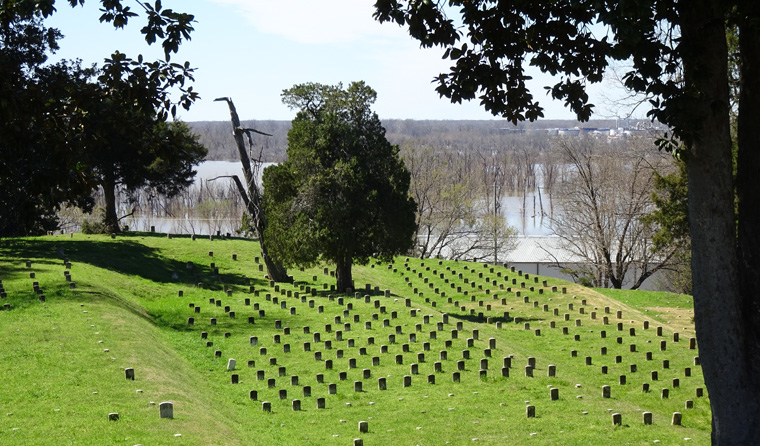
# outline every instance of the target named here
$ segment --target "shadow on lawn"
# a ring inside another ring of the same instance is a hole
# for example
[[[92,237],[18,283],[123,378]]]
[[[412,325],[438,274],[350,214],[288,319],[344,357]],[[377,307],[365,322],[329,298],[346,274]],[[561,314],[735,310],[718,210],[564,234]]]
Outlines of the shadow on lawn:
[[[36,240],[16,239],[9,245],[0,247],[0,255],[11,258],[11,265],[2,269],[2,275],[8,279],[25,274],[29,271],[25,266],[25,260],[32,260],[33,265],[42,263],[53,265],[57,263],[54,259],[60,259],[61,266],[66,258],[74,264],[83,263],[123,274],[133,275],[159,283],[171,283],[195,285],[202,282],[205,289],[222,290],[225,284],[242,286],[253,285],[262,285],[266,283],[263,279],[251,279],[238,274],[215,274],[211,267],[195,264],[188,270],[186,262],[164,257],[159,249],[146,246],[137,242],[123,239],[111,241],[97,241],[59,239],[55,240]]]
[[[468,314],[464,314],[448,313],[451,317],[462,320],[475,323],[486,323],[489,316],[483,316]],[[511,317],[507,318],[503,317],[490,317],[494,323],[498,322],[507,323],[513,322],[516,323],[520,323],[538,321],[545,320],[540,318],[529,318],[519,317],[515,318]]]

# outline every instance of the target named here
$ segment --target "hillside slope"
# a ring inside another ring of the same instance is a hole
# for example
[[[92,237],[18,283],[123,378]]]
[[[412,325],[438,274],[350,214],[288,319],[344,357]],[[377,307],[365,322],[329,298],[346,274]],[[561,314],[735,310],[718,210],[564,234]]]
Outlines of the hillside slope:
[[[195,240],[145,233],[115,238],[78,235],[8,240],[0,248],[0,276],[8,308],[0,313],[0,359],[4,379],[0,381],[0,444],[351,444],[356,437],[368,444],[629,444],[708,444],[710,412],[689,322],[674,324],[642,308],[566,282],[527,275],[500,266],[398,257],[392,264],[376,262],[355,269],[356,293],[344,296],[329,291],[334,279],[327,267],[292,271],[296,284],[270,284],[259,270],[257,243],[244,240]],[[159,419],[158,402],[173,401],[175,419]],[[136,381],[125,380],[125,367],[135,368]],[[673,412],[682,413],[682,426],[671,426]],[[653,425],[643,424],[643,412],[652,412]],[[370,432],[359,433],[358,422],[367,420]],[[526,405],[535,407],[536,418],[526,418]],[[613,425],[612,413],[621,413],[622,425]],[[119,412],[119,421],[107,421],[110,412]],[[236,360],[235,370],[227,370],[230,357]],[[63,272],[70,272],[73,289]],[[272,411],[262,410],[266,400]]]

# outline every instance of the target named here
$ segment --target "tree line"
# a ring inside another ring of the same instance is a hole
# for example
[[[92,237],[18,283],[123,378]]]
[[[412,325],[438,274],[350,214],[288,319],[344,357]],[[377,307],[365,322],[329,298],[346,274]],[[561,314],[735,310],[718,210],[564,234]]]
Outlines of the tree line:
[[[615,129],[619,121],[602,119],[583,123],[573,120],[543,120],[535,122],[521,122],[517,126],[505,120],[445,120],[381,119],[387,138],[392,144],[403,145],[408,142],[418,145],[427,145],[452,150],[471,151],[518,144],[530,148],[538,144],[535,140],[546,140],[546,134],[541,132],[549,129],[571,128],[578,127]],[[196,121],[187,123],[200,142],[209,151],[205,160],[235,161],[239,158],[237,148],[230,136],[231,132],[227,121],[221,119],[217,121]],[[285,161],[288,143],[287,135],[292,125],[291,121],[277,120],[259,120],[241,119],[242,127],[258,129],[271,135],[270,137],[257,139],[257,148],[261,153],[263,162],[280,162]],[[650,127],[651,123],[647,120],[629,119],[625,124],[631,127]],[[242,109],[246,104],[237,104]],[[220,119],[226,114],[220,113]]]

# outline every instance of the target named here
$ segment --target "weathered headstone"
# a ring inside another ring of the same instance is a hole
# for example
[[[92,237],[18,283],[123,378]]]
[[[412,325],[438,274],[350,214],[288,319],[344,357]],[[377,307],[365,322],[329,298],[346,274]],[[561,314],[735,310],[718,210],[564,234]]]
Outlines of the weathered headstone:
[[[166,418],[173,419],[173,403],[171,402],[166,401],[159,404],[159,408],[160,418]]]

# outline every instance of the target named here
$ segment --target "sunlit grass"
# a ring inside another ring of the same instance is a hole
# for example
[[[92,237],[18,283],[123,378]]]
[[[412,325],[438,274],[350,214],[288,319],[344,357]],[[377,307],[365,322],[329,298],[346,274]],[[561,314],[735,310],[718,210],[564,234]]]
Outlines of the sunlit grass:
[[[656,439],[662,444],[708,443],[711,416],[707,397],[695,398],[695,390],[705,386],[686,331],[676,343],[668,324],[657,337],[658,318],[641,311],[658,306],[688,307],[689,298],[589,289],[553,279],[520,276],[506,268],[461,262],[396,258],[392,264],[375,262],[354,268],[354,280],[359,297],[329,292],[334,280],[322,267],[290,271],[297,283],[271,286],[257,265],[258,244],[244,240],[208,240],[140,234],[116,237],[75,235],[73,239],[62,236],[11,240],[9,247],[0,246],[0,275],[12,310],[0,312],[0,358],[9,378],[0,381],[0,444],[349,444],[359,436],[368,444],[651,444]],[[175,420],[161,420],[154,402],[175,401]],[[62,257],[69,258],[76,289],[69,289]],[[502,359],[512,354],[508,379],[501,376]],[[671,414],[684,412],[684,426],[670,426]],[[47,298],[41,303],[31,285],[38,280]],[[532,378],[524,375],[529,356],[537,362]],[[654,412],[654,425],[643,426],[642,411]],[[134,367],[137,381],[124,380],[124,367]],[[465,362],[458,383],[451,380],[460,360]],[[525,406],[535,405],[537,418],[526,419]],[[623,415],[623,426],[612,426],[611,413]],[[370,432],[359,434],[356,424],[368,420]],[[611,399],[602,398],[602,385],[612,386]],[[489,361],[485,378],[480,377],[481,358]],[[559,388],[559,401],[550,400],[550,387]],[[107,421],[109,411],[121,414],[118,422]],[[236,371],[227,371],[228,359],[237,359]],[[292,411],[293,399],[301,399],[302,411]],[[271,401],[272,412],[262,412],[262,401]],[[556,366],[556,377],[546,376],[549,364]],[[378,390],[378,378],[386,378],[386,390]],[[326,409],[317,409],[317,398],[325,398]],[[686,399],[695,401],[695,409],[684,409]],[[669,399],[659,397],[662,387],[670,390]],[[362,392],[354,392],[354,381],[362,382]],[[337,394],[328,393],[329,383],[337,385]],[[404,375],[411,376],[411,386],[404,388]],[[258,393],[256,402],[248,398],[251,389]],[[642,383],[650,384],[651,392],[642,392]],[[311,396],[304,396],[304,386],[311,387]],[[490,337],[497,344],[487,352]],[[452,339],[457,322],[463,326]],[[438,327],[448,313],[448,324]]]

